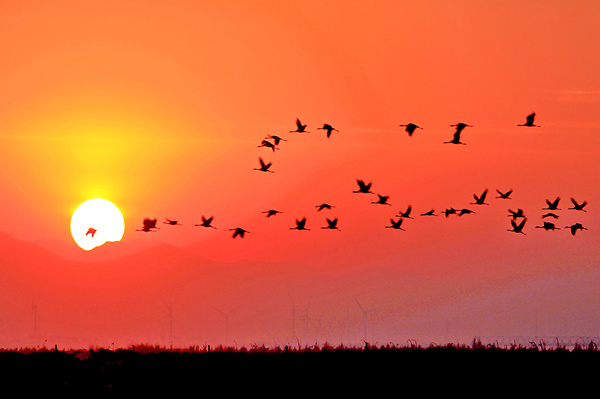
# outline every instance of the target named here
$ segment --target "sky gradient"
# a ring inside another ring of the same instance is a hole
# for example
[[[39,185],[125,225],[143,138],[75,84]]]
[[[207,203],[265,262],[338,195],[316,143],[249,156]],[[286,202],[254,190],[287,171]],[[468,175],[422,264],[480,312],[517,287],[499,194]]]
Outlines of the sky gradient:
[[[340,341],[469,340],[475,336],[593,336],[600,329],[598,256],[600,133],[600,4],[595,1],[460,1],[300,1],[152,1],[45,1],[0,3],[0,137],[1,243],[0,345],[57,341],[71,346],[141,341],[178,343]],[[112,201],[123,213],[126,229],[122,240],[87,252],[76,246],[69,229],[71,215],[80,202],[98,197]],[[557,232],[539,229],[547,199],[561,198]],[[354,193],[357,178],[373,183],[373,192],[390,196],[390,206],[372,204],[377,195]],[[511,233],[509,211],[521,208],[527,213],[526,235]],[[402,231],[384,227],[411,204],[414,219],[404,219]],[[475,214],[421,217],[421,212],[471,208]],[[461,136],[466,145],[446,144],[457,122],[469,123]],[[268,134],[285,138],[275,151],[258,146]],[[160,230],[152,233],[137,232],[146,217],[157,218]],[[322,229],[326,217],[338,217],[340,231]],[[570,198],[589,202],[585,212],[570,210]],[[214,230],[196,226],[202,216],[214,216]],[[410,137],[400,125],[412,122],[424,128]],[[272,173],[256,172],[259,157],[272,164]],[[532,111],[540,128],[519,127]],[[589,229],[571,235],[565,227],[577,221]],[[311,231],[289,230],[304,216]],[[510,200],[496,199],[496,190],[514,190]],[[470,204],[485,189],[489,205]],[[236,226],[250,231],[243,239],[230,236]],[[366,338],[359,303],[369,311]],[[310,133],[292,133],[299,117]],[[328,139],[320,127],[326,122],[337,128]],[[168,302],[173,303],[173,328],[167,326]],[[226,330],[221,313],[233,309]],[[181,227],[162,224],[166,218],[179,220]],[[333,209],[316,211],[321,202],[335,205]],[[283,212],[268,219],[263,212],[271,209]],[[310,323],[300,317],[309,305]],[[33,303],[40,320],[33,326]]]

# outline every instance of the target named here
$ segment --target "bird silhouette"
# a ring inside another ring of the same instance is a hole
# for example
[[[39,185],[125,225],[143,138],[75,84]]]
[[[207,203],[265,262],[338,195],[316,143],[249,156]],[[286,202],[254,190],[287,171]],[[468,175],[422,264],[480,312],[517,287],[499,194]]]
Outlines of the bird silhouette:
[[[537,228],[542,228],[546,230],[556,230],[560,229],[556,227],[554,223],[548,222],[544,222],[542,226],[534,226]]]
[[[393,218],[389,220],[391,224],[388,226],[384,226],[387,228],[391,228],[405,231],[406,230],[401,227],[403,220],[401,217],[400,219],[396,221]]]
[[[464,208],[459,211],[458,216],[463,216],[461,215],[468,214],[475,213],[475,212],[469,209]]]
[[[217,228],[211,225],[211,224],[214,217],[212,216],[209,218],[202,216],[202,223],[198,224],[195,224],[195,226],[205,227],[214,228],[216,229]]]
[[[288,141],[276,135],[267,135],[266,139],[272,139],[274,144],[277,145],[279,145],[281,141]]]
[[[517,125],[518,126],[535,127],[539,127],[539,126],[534,124],[535,112],[530,114],[526,117],[526,123]]]
[[[172,225],[177,225],[181,226],[181,224],[176,220],[174,220],[166,219],[165,222],[162,223]]]
[[[542,214],[542,218],[544,218],[551,217],[555,219],[559,218],[559,216],[553,213],[547,213],[543,215]]]
[[[300,220],[296,219],[296,226],[289,229],[302,230],[311,230],[305,227],[306,223],[306,218],[304,218]]]
[[[331,209],[335,207],[331,205],[326,203],[322,203],[324,204],[316,205],[318,211],[322,211],[324,209]]]
[[[272,163],[265,163],[259,156],[259,160],[261,167],[259,168],[254,168],[254,170],[258,170],[260,171],[274,173],[274,172],[268,169],[271,167]]]
[[[266,139],[263,139],[261,143],[262,144],[257,147],[261,148],[259,147],[264,147],[272,149],[273,153],[277,149],[274,143],[272,143]]]
[[[506,230],[511,231],[517,233],[526,234],[522,231],[527,220],[528,219],[523,219],[518,225],[514,219],[511,220],[512,229],[508,229]]]
[[[270,217],[276,215],[278,213],[282,213],[281,211],[270,209],[272,210],[264,211],[262,212],[267,214],[266,217]]]
[[[85,235],[88,236],[86,235],[91,235],[93,238],[94,236],[97,231],[97,230],[93,228],[89,228],[86,233]]]
[[[434,209],[432,209],[429,211],[421,214],[421,216],[439,216],[434,214]]]
[[[471,127],[473,126],[463,123],[459,123],[455,125],[449,125],[452,127],[456,127],[456,130],[453,136],[453,139],[449,141],[445,142],[446,143],[459,144],[464,144],[462,145],[466,144],[460,141],[460,137],[462,130],[466,127]]]
[[[546,208],[542,208],[542,209],[547,210],[560,210],[560,208],[558,208],[558,204],[560,200],[560,197],[557,197],[554,201],[550,201],[546,199],[546,202],[548,206]]]
[[[326,134],[327,138],[330,138],[332,131],[339,131],[329,124],[324,124],[323,127],[318,128],[316,129],[326,130],[327,133]]]
[[[296,126],[297,126],[296,130],[289,132],[305,133],[309,133],[306,130],[307,125],[305,123],[304,126],[298,118],[296,120]]]
[[[571,198],[571,202],[572,202],[574,206],[567,209],[570,209],[582,211],[586,212],[586,210],[582,208],[584,208],[587,204],[587,201],[581,202],[583,203],[579,203],[573,198]]]
[[[509,214],[509,215],[507,216],[512,217],[512,219],[520,218],[524,218],[525,217],[524,212],[523,210],[519,208],[517,211],[514,211],[510,209],[508,210]]]
[[[452,214],[456,214],[456,209],[452,208],[447,208],[441,213],[444,213],[446,218],[450,215]]]
[[[234,231],[232,238],[235,238],[239,236],[240,238],[244,238],[244,234],[246,233],[250,233],[250,232],[242,228],[236,227],[238,228],[230,229],[230,231]]]
[[[136,231],[140,231],[147,232],[153,231],[153,229],[158,229],[160,228],[156,227],[157,220],[156,219],[152,219],[146,218],[143,221],[143,226],[141,229],[137,229]]]
[[[320,227],[323,229],[335,229],[339,231],[339,228],[337,227],[338,219],[336,218],[332,219],[326,218],[327,223],[328,225],[324,227]]]
[[[379,198],[378,201],[371,202],[374,204],[390,205],[392,205],[387,202],[389,200],[389,196],[383,196],[379,194],[377,194],[378,198]]]
[[[365,184],[363,180],[361,180],[357,179],[357,184],[359,185],[359,189],[355,191],[352,192],[356,193],[373,193],[370,190],[372,183]]]
[[[413,219],[410,215],[410,214],[412,210],[412,206],[410,205],[409,204],[405,212],[400,212],[397,216],[404,218],[408,218]]]
[[[413,123],[410,123],[405,125],[403,124],[399,125],[402,127],[405,127],[405,131],[407,132],[409,136],[412,136],[415,130],[418,129],[423,129],[417,125]]]
[[[576,223],[570,226],[566,226],[566,228],[569,228],[571,232],[572,235],[575,235],[578,229],[579,230],[587,230],[587,228],[583,227],[583,225],[579,223]]]
[[[500,190],[496,189],[496,190],[499,195],[495,198],[507,199],[511,199],[510,196],[513,191],[512,189],[506,192],[501,192]]]
[[[488,191],[486,188],[480,196],[478,196],[475,194],[473,195],[475,200],[476,201],[470,204],[484,205],[488,205],[489,204],[485,203],[485,199],[487,195]]]

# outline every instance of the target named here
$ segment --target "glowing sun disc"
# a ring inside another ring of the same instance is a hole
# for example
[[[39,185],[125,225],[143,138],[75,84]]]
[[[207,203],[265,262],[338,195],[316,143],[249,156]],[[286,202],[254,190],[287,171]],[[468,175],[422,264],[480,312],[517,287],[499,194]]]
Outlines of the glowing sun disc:
[[[107,200],[99,198],[94,198],[84,202],[77,207],[72,216],[70,228],[72,236],[78,246],[85,250],[90,250],[107,242],[120,241],[124,234],[125,228],[124,219],[119,209],[111,202]]]

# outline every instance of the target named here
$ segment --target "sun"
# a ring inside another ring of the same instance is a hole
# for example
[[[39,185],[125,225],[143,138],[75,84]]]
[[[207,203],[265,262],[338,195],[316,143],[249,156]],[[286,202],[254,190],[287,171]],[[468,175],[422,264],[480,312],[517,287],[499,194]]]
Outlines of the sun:
[[[72,237],[79,247],[87,251],[102,245],[107,242],[120,241],[124,234],[125,228],[124,219],[118,207],[108,200],[99,198],[95,198],[84,201],[77,207],[72,216],[70,225]]]

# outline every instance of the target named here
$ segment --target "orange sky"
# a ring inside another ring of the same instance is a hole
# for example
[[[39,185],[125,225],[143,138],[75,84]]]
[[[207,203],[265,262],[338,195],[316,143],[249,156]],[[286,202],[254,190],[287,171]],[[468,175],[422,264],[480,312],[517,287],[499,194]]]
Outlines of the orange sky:
[[[458,336],[530,334],[535,302],[549,316],[536,327],[545,334],[589,335],[599,324],[590,314],[597,301],[582,288],[578,297],[560,300],[549,281],[571,284],[596,270],[598,241],[596,208],[600,160],[599,3],[594,1],[467,1],[284,2],[263,1],[0,2],[0,172],[2,232],[8,236],[3,257],[31,264],[31,271],[10,272],[7,265],[1,285],[23,288],[3,296],[7,333],[31,333],[30,306],[33,297],[46,318],[44,333],[67,336],[72,322],[82,329],[127,340],[140,325],[121,331],[111,317],[127,318],[137,310],[127,304],[141,272],[148,291],[140,290],[136,298],[159,315],[165,310],[158,297],[178,296],[189,312],[180,316],[179,335],[203,337],[193,319],[219,301],[226,307],[241,302],[255,311],[238,325],[235,333],[287,340],[285,328],[272,326],[258,304],[279,304],[281,326],[288,322],[288,296],[274,297],[273,289],[243,286],[244,278],[218,275],[219,286],[193,280],[205,262],[238,262],[276,285],[281,272],[289,278],[279,285],[336,325],[329,339],[355,339],[362,334],[354,296],[381,310],[374,318],[373,339],[384,341],[453,332]],[[84,253],[70,237],[69,220],[77,205],[93,196],[109,199],[122,210],[127,228],[122,241]],[[403,232],[384,228],[392,217],[411,204],[415,215],[433,209],[470,207],[478,213],[461,217],[405,220]],[[572,236],[564,229],[552,233],[537,229],[546,199],[563,198],[559,228],[580,220],[589,229]],[[181,259],[181,274],[172,274],[153,263],[144,268],[120,257],[150,250],[155,243],[164,259]],[[107,271],[107,267],[120,284],[99,287],[93,301],[73,294]],[[357,178],[373,182],[373,191],[390,196],[391,207],[370,204],[373,197],[354,193]],[[527,236],[509,233],[508,209],[523,208],[528,215]],[[33,243],[58,256],[37,261],[29,251],[15,255],[12,239]],[[112,332],[103,334],[92,321],[74,322],[84,313],[107,317]],[[455,122],[469,123],[462,136],[466,146],[446,145]],[[268,133],[286,138],[275,153],[257,146]],[[162,230],[151,234],[137,233],[144,217],[158,217]],[[302,279],[291,272],[305,267],[341,281]],[[587,214],[568,210],[570,197],[589,202]],[[341,232],[321,230],[326,216],[338,216]],[[487,187],[489,206],[475,207],[468,203]],[[194,227],[202,215],[215,217],[216,230]],[[414,121],[424,128],[410,138],[398,125]],[[496,189],[514,189],[512,202],[494,199]],[[272,163],[273,174],[255,171],[259,156]],[[290,231],[296,218],[306,217],[311,231]],[[245,238],[233,240],[228,229],[240,226],[252,232]],[[309,135],[292,134],[297,116],[308,125]],[[516,127],[533,111],[540,128]],[[497,312],[481,321],[468,315],[488,307]],[[328,122],[338,129],[328,140],[318,127]],[[43,284],[45,273],[71,277]],[[262,212],[272,207],[284,212],[268,220]],[[336,207],[319,213],[314,206],[326,201]],[[178,219],[184,226],[162,226],[164,218]],[[341,316],[353,318],[341,335]],[[85,266],[65,267],[62,258]],[[78,303],[71,311],[60,306]]]

